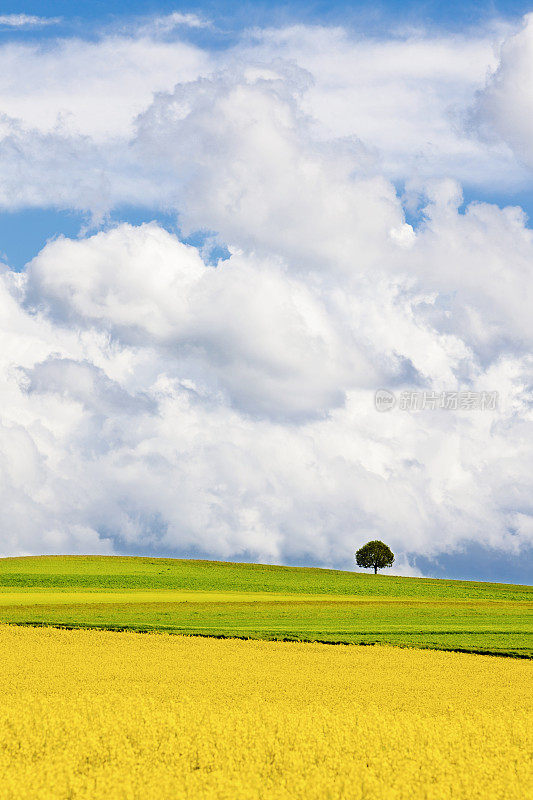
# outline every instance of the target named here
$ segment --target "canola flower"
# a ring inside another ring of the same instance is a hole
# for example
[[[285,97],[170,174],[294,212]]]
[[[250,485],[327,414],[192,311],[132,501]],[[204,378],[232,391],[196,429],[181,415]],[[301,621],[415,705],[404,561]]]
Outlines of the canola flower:
[[[166,635],[0,626],[0,795],[3,800],[245,800],[487,800],[525,800],[532,792],[533,706],[532,662],[475,655],[393,648],[207,639]]]

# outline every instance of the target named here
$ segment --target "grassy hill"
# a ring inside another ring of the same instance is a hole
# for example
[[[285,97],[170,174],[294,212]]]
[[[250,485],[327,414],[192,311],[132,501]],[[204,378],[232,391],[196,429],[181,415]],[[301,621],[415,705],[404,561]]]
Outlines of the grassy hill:
[[[83,556],[45,556],[0,559],[0,622],[93,627],[273,639],[293,639],[342,643],[381,643],[533,657],[533,587],[475,582],[407,578],[319,569],[192,560]]]

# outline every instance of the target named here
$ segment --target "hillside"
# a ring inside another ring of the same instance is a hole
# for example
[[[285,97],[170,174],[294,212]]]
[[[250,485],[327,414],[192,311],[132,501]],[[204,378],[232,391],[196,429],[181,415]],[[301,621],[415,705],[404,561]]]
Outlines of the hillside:
[[[0,559],[0,588],[16,587],[65,589],[148,590],[170,589],[196,591],[276,592],[286,594],[311,594],[356,595],[371,597],[399,597],[518,600],[533,600],[533,586],[523,586],[482,582],[403,577],[326,569],[200,560],[110,556],[42,556]]]
[[[291,639],[346,643],[384,643],[528,657],[533,656],[533,587],[489,583],[408,578],[331,570],[207,561],[124,557],[70,556],[47,556],[0,559],[0,622],[139,630],[159,630],[178,633],[272,639]]]

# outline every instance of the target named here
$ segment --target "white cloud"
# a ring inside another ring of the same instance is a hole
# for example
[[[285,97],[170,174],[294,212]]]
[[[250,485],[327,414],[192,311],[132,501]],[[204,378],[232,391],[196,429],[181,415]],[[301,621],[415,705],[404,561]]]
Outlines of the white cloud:
[[[61,17],[40,17],[32,15],[22,14],[9,14],[5,15],[0,15],[0,27],[21,28],[38,27],[42,27],[59,24],[61,21]]]
[[[341,338],[347,334],[328,312],[319,294],[289,275],[280,262],[236,255],[216,268],[206,269],[196,250],[152,224],[136,228],[124,226],[81,242],[60,239],[50,243],[28,267],[28,304],[44,310],[62,324],[93,328],[106,333],[123,345],[135,346],[140,343],[161,349],[172,365],[172,374],[194,379],[209,390],[225,397],[228,403],[249,413],[281,417],[319,416],[343,402],[346,382],[374,386],[379,375],[352,334],[350,348]],[[72,274],[71,263],[76,262],[76,275]],[[151,265],[149,282],[145,270]]]
[[[178,28],[187,28],[198,29],[211,27],[212,23],[197,14],[191,13],[172,12],[170,14],[154,17],[139,26],[138,30],[141,34],[145,35],[149,34],[156,35],[166,34]]]
[[[206,227],[216,231],[228,244],[268,252],[276,251],[291,261],[292,267],[307,270],[314,268],[360,270],[370,265],[389,237],[390,230],[403,224],[403,212],[392,185],[368,165],[367,153],[355,142],[315,142],[308,118],[301,112],[301,98],[309,77],[293,66],[278,61],[271,66],[268,77],[238,69],[176,87],[172,94],[159,94],[138,121],[137,145],[141,162],[151,162],[162,171],[164,166],[183,185],[180,221],[186,231]],[[360,173],[355,181],[351,177],[354,170]]]
[[[267,75],[273,61],[281,59],[296,65],[309,75],[300,100],[300,111],[313,117],[313,135],[317,140],[358,139],[380,173],[394,179],[426,178],[444,174],[475,185],[509,187],[523,180],[523,172],[507,148],[497,142],[480,141],[462,125],[462,114],[485,84],[486,75],[498,67],[494,48],[502,43],[501,30],[482,30],[472,38],[430,35],[382,40],[371,39],[338,29],[300,26],[246,35],[231,49],[209,51],[181,40],[163,41],[156,34],[153,26],[133,35],[105,35],[93,42],[62,38],[45,49],[34,43],[6,43],[0,47],[0,110],[26,128],[50,134],[56,127],[113,146],[119,137],[124,148],[131,137],[135,117],[146,109],[155,93],[166,92],[218,70],[245,72],[249,81],[255,73]],[[174,14],[162,19],[172,22]]]
[[[494,353],[492,364],[484,368],[461,339],[426,325],[416,288],[384,272],[379,285],[328,275],[318,280],[280,269],[279,261],[262,262],[250,255],[235,255],[217,269],[203,266],[197,253],[155,225],[138,228],[126,226],[79,241],[59,240],[48,245],[11,290],[9,274],[5,275],[3,398],[5,484],[10,498],[2,513],[16,522],[31,499],[32,515],[5,546],[11,552],[43,547],[83,551],[85,530],[89,547],[99,531],[105,547],[149,548],[180,552],[194,547],[222,558],[245,554],[256,559],[348,564],[360,537],[383,537],[398,552],[436,553],[468,538],[513,550],[529,541],[531,455],[526,443],[530,434],[525,388],[528,366],[523,358]],[[500,390],[504,406],[497,412],[378,413],[373,408],[376,362],[380,363],[380,382],[397,382],[403,358],[424,375],[424,387],[450,386],[459,367],[471,370],[472,387]],[[360,353],[367,366],[351,368]],[[437,235],[432,250],[430,258],[442,248]],[[29,314],[15,298],[29,302]]]
[[[472,115],[474,122],[480,127],[481,133],[490,138],[496,136],[505,142],[528,167],[533,167],[533,14],[527,14],[524,19],[522,29],[503,43],[497,68],[492,72],[483,91],[479,93]]]
[[[166,42],[145,34],[104,36],[92,42],[61,38],[46,48],[32,42],[0,45],[0,206],[6,209],[41,206],[89,210],[98,220],[115,206],[134,204],[180,211],[183,224],[208,226],[230,239],[229,218],[222,221],[213,211],[217,193],[239,196],[241,176],[247,180],[246,192],[260,191],[266,175],[282,201],[276,206],[280,224],[293,228],[290,212],[295,181],[305,186],[305,194],[325,193],[321,217],[339,217],[337,204],[373,202],[390,191],[389,179],[422,183],[445,175],[489,190],[523,184],[525,173],[507,146],[494,138],[481,140],[461,122],[489,72],[497,68],[493,47],[501,41],[501,32],[481,31],[477,38],[421,36],[387,41],[357,38],[341,29],[302,27],[254,33],[229,50],[209,51],[179,40]],[[327,200],[326,174],[333,164],[347,176],[355,168],[361,181]],[[208,206],[195,209],[191,178],[194,158],[198,175],[212,183]],[[387,230],[365,230],[365,236],[388,237],[390,231],[405,230],[393,209],[399,204],[389,193],[390,217]],[[320,256],[319,227],[303,212],[300,239],[317,230],[307,249]],[[275,219],[265,220],[260,198],[249,196],[255,212],[255,227],[277,223]],[[268,138],[268,146],[245,130],[239,133],[239,115]],[[226,147],[228,164],[218,161],[216,182],[211,168],[217,154],[211,147]],[[200,126],[204,152],[194,145],[194,128]],[[253,222],[242,225],[236,214],[233,225],[244,234]],[[302,136],[307,142],[306,161],[298,151]],[[240,172],[236,157],[241,146],[249,149],[242,153]],[[354,228],[352,238],[358,241],[363,232]],[[512,37],[503,48],[512,48]]]
[[[109,36],[93,42],[67,38],[58,40],[46,48],[34,43],[7,43],[0,46],[0,109],[3,114],[17,121],[22,129],[48,134],[54,133],[58,128],[65,134],[87,137],[92,144],[115,143],[119,138],[122,148],[131,135],[135,117],[149,105],[155,92],[171,90],[177,82],[193,80],[214,68],[211,54],[185,42],[156,42],[149,39],[120,36]]]
[[[20,276],[5,269],[0,276],[0,508],[3,552],[198,551],[218,556],[347,565],[362,538],[383,538],[404,560],[408,551],[432,555],[469,539],[513,551],[532,543],[530,370],[533,240],[522,211],[472,202],[463,210],[460,185],[448,176],[448,167],[472,149],[481,164],[501,164],[491,149],[454,133],[445,109],[453,97],[467,104],[482,76],[476,57],[491,65],[487,43],[447,42],[434,52],[428,43],[354,43],[343,33],[307,30],[267,33],[219,57],[184,46],[120,39],[89,45],[63,43],[51,56],[26,49],[31,69],[50,69],[42,84],[60,92],[53,108],[70,107],[76,122],[56,127],[44,106],[10,108],[2,123],[0,201],[4,208],[33,205],[85,208],[100,216],[124,201],[175,210],[184,231],[207,230],[230,247],[231,258],[206,267],[198,251],[156,225],[122,225],[74,240],[60,237],[48,243]],[[378,413],[372,405],[375,388],[497,390],[502,408],[483,412],[440,411]],[[432,86],[437,96],[420,135],[435,138],[437,155],[418,170],[406,154],[417,145],[415,120],[425,117],[419,100]],[[425,208],[420,224],[410,226],[389,175],[402,165],[408,180],[405,198]],[[60,86],[59,73],[67,65],[83,64],[88,110],[75,103],[76,81]],[[11,72],[3,90],[14,103],[21,49],[0,51]],[[395,144],[384,121],[393,115],[407,144]],[[110,118],[107,122],[103,97],[114,80]],[[335,41],[339,64],[320,55]],[[107,52],[109,75],[92,61]],[[373,107],[369,97],[380,87],[388,88]],[[394,106],[397,79],[407,92]],[[151,64],[135,89],[145,55]],[[382,122],[371,127],[373,111]]]
[[[314,79],[303,99],[302,107],[315,121],[317,135],[327,138],[356,136],[374,152],[381,171],[393,180],[417,177],[421,179],[446,175],[470,184],[486,186],[488,177],[491,185],[508,186],[520,180],[521,172],[507,148],[496,142],[479,142],[461,123],[462,110],[469,106],[476,92],[483,88],[487,74],[497,67],[496,49],[509,31],[505,28],[483,30],[472,36],[418,34],[386,39],[371,38],[338,28],[300,26],[256,32],[247,48],[244,44],[236,49],[249,60],[284,58],[294,61]]]

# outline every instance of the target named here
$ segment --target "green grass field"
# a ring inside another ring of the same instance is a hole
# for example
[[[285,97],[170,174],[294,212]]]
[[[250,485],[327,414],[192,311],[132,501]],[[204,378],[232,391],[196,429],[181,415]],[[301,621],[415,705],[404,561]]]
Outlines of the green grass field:
[[[271,639],[283,639],[362,644],[387,643],[396,645],[468,651],[533,658],[533,586],[407,578],[330,570],[205,561],[116,557],[47,556],[0,559],[0,622],[106,628]]]

